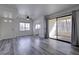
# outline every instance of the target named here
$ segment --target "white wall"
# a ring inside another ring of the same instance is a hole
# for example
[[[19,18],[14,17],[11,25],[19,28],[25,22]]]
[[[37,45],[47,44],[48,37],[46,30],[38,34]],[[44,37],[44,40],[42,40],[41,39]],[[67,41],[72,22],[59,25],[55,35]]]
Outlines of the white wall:
[[[13,9],[9,7],[7,7],[3,5],[0,5],[0,15],[1,17],[0,17],[0,41],[1,39],[13,38],[17,36],[32,35],[37,33],[39,33],[39,35],[40,37],[44,37],[45,35],[44,34],[45,34],[45,20],[44,20],[44,16],[42,16],[38,18],[33,21],[31,19],[30,21],[26,21],[20,18],[16,18],[17,15],[17,10],[13,8]],[[25,31],[24,32],[22,31],[23,32],[19,31],[19,24],[20,22],[29,22],[31,24],[31,30],[30,31]],[[35,30],[35,24],[38,23],[41,25],[41,29],[39,31]],[[8,22],[6,23],[3,21],[4,19],[10,20],[11,19],[12,21],[11,23]],[[12,15],[12,18],[4,18],[6,15],[7,17],[9,16],[9,12]],[[35,23],[33,24],[33,23]],[[34,28],[33,28],[34,27]],[[33,29],[33,30],[32,30]]]
[[[22,31],[24,32],[19,31],[19,23],[22,22],[29,22],[31,25],[31,30],[32,28],[32,21],[26,21],[22,19],[18,18],[16,18],[17,14],[16,10],[6,7],[0,5],[0,9],[1,7],[0,12],[0,17],[1,15],[0,20],[0,41],[2,39],[13,38],[17,36],[31,35],[32,35],[32,30],[28,31]],[[12,20],[12,22],[11,23],[7,22],[5,24],[4,20]],[[12,18],[8,18],[10,12],[11,16],[12,14]],[[7,18],[5,18],[3,17],[7,16]]]
[[[4,22],[5,19],[9,20],[9,18],[0,18],[0,25],[1,23],[0,28],[0,38],[2,39],[13,38],[17,36],[32,35],[33,34],[32,27],[32,21],[31,20],[27,21],[22,19],[12,19],[12,22],[11,23],[7,22]],[[27,22],[31,24],[31,28],[30,26],[31,30],[27,31],[20,31],[19,26],[20,21],[21,22]]]
[[[16,18],[17,14],[18,14],[16,9],[14,8],[10,8],[10,6],[2,5],[0,5],[0,41],[2,39],[13,38],[17,36],[31,35],[33,34],[32,25],[33,25],[32,22],[34,21],[31,20],[27,21],[20,18]],[[31,30],[29,31],[21,31],[23,32],[19,31],[19,23],[21,22],[29,22],[31,25]],[[5,19],[8,20],[12,20],[12,22],[10,24],[9,22],[5,23],[4,21]],[[12,18],[9,18],[9,16],[12,16]],[[6,17],[8,18],[5,18]]]
[[[7,5],[3,6],[5,5],[0,5],[0,41],[1,39],[12,38],[14,36],[14,32],[12,32],[13,28],[13,24],[11,23],[4,23],[3,19],[4,20],[6,19],[2,17],[8,17],[12,18],[10,17],[15,18],[17,14],[16,9],[5,6]],[[9,20],[9,18],[5,18],[8,20]],[[11,33],[12,33],[12,34],[11,35]]]
[[[13,34],[14,32],[12,33],[12,29],[13,29],[13,24],[8,22],[4,22],[5,19],[1,18],[0,22],[1,21],[1,25],[0,28],[1,28],[1,32],[0,32],[1,33],[1,39],[12,38],[13,37]],[[12,33],[12,34],[11,33]]]
[[[38,34],[39,34],[40,37],[44,38],[45,34],[45,20],[43,16],[42,16],[37,19],[33,21],[31,20],[27,21],[19,18],[17,19],[11,19],[13,21],[11,23],[7,22],[5,23],[3,20],[5,19],[10,20],[9,18],[5,18],[1,17],[0,20],[0,25],[1,23],[0,28],[0,32],[1,36],[0,34],[1,38],[0,36],[1,39],[13,38],[17,36],[31,35],[35,34],[33,35]],[[21,31],[23,32],[19,31],[19,23],[21,22],[29,22],[31,24],[31,28],[30,26],[31,30],[29,31]],[[40,24],[41,26],[40,30],[39,31],[35,29],[35,24]],[[32,25],[33,25],[33,26],[32,27]],[[32,31],[32,29],[33,29],[33,30]]]

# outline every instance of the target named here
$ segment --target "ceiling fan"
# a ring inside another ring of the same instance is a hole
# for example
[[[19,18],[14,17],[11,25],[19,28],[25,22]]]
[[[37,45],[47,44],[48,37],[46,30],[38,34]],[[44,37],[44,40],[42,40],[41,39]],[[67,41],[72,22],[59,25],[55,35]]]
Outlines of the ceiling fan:
[[[30,20],[29,16],[25,17],[28,19],[25,20]]]

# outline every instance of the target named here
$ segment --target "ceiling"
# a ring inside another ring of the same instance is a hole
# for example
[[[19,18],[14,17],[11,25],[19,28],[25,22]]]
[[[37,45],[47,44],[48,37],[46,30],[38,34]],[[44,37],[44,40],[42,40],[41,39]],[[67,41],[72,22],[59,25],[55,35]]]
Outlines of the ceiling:
[[[18,16],[23,17],[25,17],[27,15],[34,19],[39,17],[45,15],[53,14],[54,13],[65,9],[70,8],[77,5],[73,4],[8,4],[6,5],[0,5],[0,7],[4,7],[10,9],[8,10],[12,10],[14,14],[14,12],[16,12]],[[13,11],[13,10],[14,10],[15,11]]]

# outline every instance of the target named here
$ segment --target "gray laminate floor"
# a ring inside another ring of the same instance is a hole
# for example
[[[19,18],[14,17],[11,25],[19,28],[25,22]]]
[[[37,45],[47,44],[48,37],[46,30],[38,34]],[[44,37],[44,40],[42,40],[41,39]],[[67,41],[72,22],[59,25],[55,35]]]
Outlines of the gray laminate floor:
[[[79,48],[77,47],[70,46],[72,45],[70,44],[59,41],[51,39],[42,39],[38,37],[28,36],[24,36],[26,37],[19,37],[15,39],[11,39],[1,40],[0,43],[0,55],[70,55],[75,54],[75,55],[79,54]]]

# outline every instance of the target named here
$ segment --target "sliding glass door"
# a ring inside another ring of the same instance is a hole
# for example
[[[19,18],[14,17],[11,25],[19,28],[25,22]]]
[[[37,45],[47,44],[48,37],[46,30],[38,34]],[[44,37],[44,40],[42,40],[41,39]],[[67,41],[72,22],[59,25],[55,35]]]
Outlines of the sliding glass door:
[[[65,41],[70,42],[71,42],[71,35],[72,21],[72,16],[63,16],[65,17],[61,17],[49,20],[48,22],[49,28],[49,37],[52,38],[53,38]]]
[[[56,34],[56,19],[52,19],[48,21],[48,26],[49,24],[48,28],[49,26],[49,37],[52,38],[56,38],[57,37]]]
[[[58,32],[57,37],[58,39],[66,41],[71,42],[71,33],[72,21],[72,16],[64,16],[66,17],[61,17],[57,19],[57,25],[58,29],[57,27]]]

